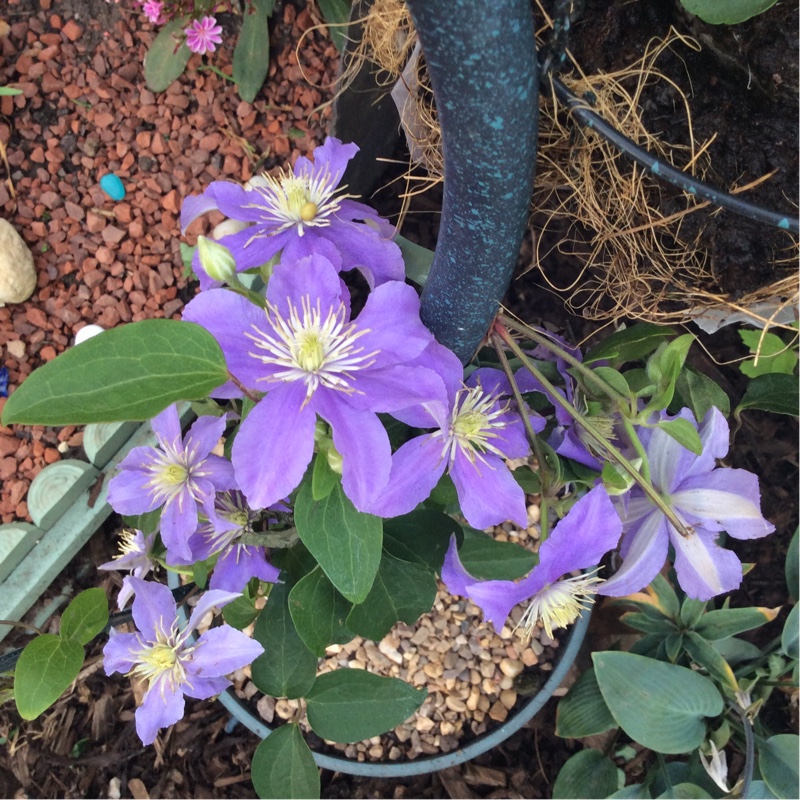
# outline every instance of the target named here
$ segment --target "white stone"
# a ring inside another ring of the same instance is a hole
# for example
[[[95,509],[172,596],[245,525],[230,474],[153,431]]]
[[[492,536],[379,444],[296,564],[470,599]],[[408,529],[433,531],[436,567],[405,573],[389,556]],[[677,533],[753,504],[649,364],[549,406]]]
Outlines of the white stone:
[[[105,329],[101,326],[96,324],[89,324],[80,329],[75,336],[75,346],[98,334],[104,332]]]
[[[22,303],[32,295],[36,287],[37,277],[32,253],[20,235],[7,220],[0,218],[0,308],[8,303]]]

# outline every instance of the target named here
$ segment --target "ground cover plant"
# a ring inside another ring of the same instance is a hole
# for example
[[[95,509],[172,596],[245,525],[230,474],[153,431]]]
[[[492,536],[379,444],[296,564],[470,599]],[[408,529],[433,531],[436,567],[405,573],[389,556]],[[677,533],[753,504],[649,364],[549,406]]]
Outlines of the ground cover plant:
[[[561,733],[573,738],[619,731],[656,755],[641,780],[622,789],[612,751],[584,750],[568,762],[554,789],[555,796],[671,796],[676,791],[711,797],[730,790],[721,752],[728,746],[744,753],[740,790],[791,796],[796,737],[761,730],[757,712],[777,684],[796,674],[796,613],[789,617],[779,642],[756,654],[734,637],[772,621],[777,611],[761,608],[732,608],[714,599],[738,588],[748,567],[722,542],[722,532],[735,539],[762,539],[776,527],[762,516],[757,475],[717,464],[728,452],[730,401],[710,379],[686,366],[693,336],[648,323],[623,327],[586,350],[504,312],[485,321],[471,348],[461,338],[446,348],[447,332],[471,314],[463,297],[444,324],[403,276],[447,286],[447,245],[459,238],[441,241],[427,279],[406,255],[386,220],[348,196],[340,180],[357,147],[330,137],[313,153],[279,175],[254,176],[247,184],[216,181],[182,204],[184,228],[205,212],[220,211],[228,220],[214,238],[200,238],[192,262],[202,291],[186,305],[182,320],[146,320],[101,333],[29,376],[4,407],[4,422],[54,425],[150,418],[159,445],[131,451],[110,484],[110,501],[135,531],[116,567],[133,571],[124,583],[123,605],[131,598],[136,632],[112,635],[104,649],[105,672],[133,673],[148,684],[135,721],[144,745],[184,715],[184,697],[209,698],[228,686],[226,675],[251,663],[270,694],[305,698],[310,725],[325,739],[367,738],[404,719],[423,697],[417,690],[351,669],[316,677],[314,651],[355,633],[389,629],[399,600],[427,595],[437,572],[452,593],[470,598],[499,629],[515,605],[527,602],[522,629],[541,625],[549,632],[572,624],[599,593],[635,607],[623,621],[646,634],[631,652],[596,652],[591,670],[563,702]],[[57,634],[36,638],[20,657],[15,694],[20,714],[35,718],[73,680],[83,647],[107,622],[102,597],[80,595]],[[527,577],[485,579],[459,557],[459,545],[471,531],[508,520],[526,525],[526,495],[541,496],[538,562]],[[296,724],[290,723],[267,738],[253,756],[252,781],[261,796],[306,796],[320,790],[317,770]],[[750,407],[795,414],[789,379],[794,362],[769,375],[757,375],[733,417]],[[283,619],[302,640],[289,665],[273,629],[252,640],[235,628],[229,606],[242,629],[258,618],[262,599],[288,603]],[[170,591],[144,578],[163,568],[182,573],[204,592],[187,623],[180,620]],[[392,549],[409,527],[425,531],[425,551],[412,561]],[[312,578],[329,589],[311,605],[297,602]],[[194,403],[195,421],[184,434],[175,403]],[[225,620],[192,637],[206,611],[217,607]],[[315,618],[333,615],[334,604],[345,622],[320,633]],[[401,598],[374,591],[396,572]],[[368,288],[354,295],[344,278],[356,271]],[[67,667],[43,668],[56,655]],[[297,768],[282,768],[288,753]]]

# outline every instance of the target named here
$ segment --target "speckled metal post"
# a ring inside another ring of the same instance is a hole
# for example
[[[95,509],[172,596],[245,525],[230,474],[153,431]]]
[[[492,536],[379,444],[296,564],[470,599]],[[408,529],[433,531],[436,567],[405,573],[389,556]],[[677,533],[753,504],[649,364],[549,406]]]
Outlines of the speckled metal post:
[[[452,349],[465,364],[471,358],[486,333],[509,284],[523,236],[533,184],[538,122],[538,72],[532,15],[529,0],[497,0],[489,4],[481,0],[407,0],[422,45],[436,101],[444,149],[445,179],[441,229],[431,272],[422,296],[422,317],[439,342]]]

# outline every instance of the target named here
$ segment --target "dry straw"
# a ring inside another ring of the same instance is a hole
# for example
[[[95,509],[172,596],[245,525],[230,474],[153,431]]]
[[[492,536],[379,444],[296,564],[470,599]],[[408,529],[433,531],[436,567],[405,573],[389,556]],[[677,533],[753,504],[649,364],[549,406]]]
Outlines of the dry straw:
[[[797,243],[788,233],[784,251],[775,255],[773,266],[778,279],[769,285],[735,299],[723,291],[715,277],[711,255],[702,243],[702,226],[684,224],[688,216],[711,206],[687,193],[673,194],[673,203],[685,206],[672,214],[662,210],[662,184],[596,133],[574,123],[551,95],[541,100],[536,186],[532,204],[533,259],[526,271],[537,269],[547,284],[564,298],[571,309],[585,317],[602,321],[629,317],[663,323],[685,323],[708,309],[745,313],[764,326],[785,327],[750,310],[753,305],[778,298],[781,308],[795,306],[798,300]],[[693,136],[690,104],[679,86],[656,68],[657,59],[667,48],[700,50],[697,42],[672,29],[664,39],[652,39],[639,61],[617,72],[586,75],[569,53],[572,70],[562,78],[567,87],[630,139],[667,162],[701,179],[710,168],[707,150],[713,139],[698,144]],[[364,61],[375,64],[380,83],[389,90],[399,78],[407,83],[415,108],[402,119],[420,152],[419,164],[410,165],[407,176],[407,198],[442,179],[441,139],[433,97],[421,58],[412,72],[405,68],[417,42],[412,22],[403,0],[377,0],[363,22],[363,37],[342,76],[341,91]],[[642,119],[643,93],[657,84],[670,87],[686,112],[689,145],[673,145],[648,130]],[[568,283],[557,284],[551,272],[553,250],[581,265]],[[732,193],[744,192],[772,177],[768,174],[748,184],[730,189]],[[545,22],[537,35],[544,44],[552,22],[540,6]],[[420,177],[416,166],[423,166],[426,176]]]

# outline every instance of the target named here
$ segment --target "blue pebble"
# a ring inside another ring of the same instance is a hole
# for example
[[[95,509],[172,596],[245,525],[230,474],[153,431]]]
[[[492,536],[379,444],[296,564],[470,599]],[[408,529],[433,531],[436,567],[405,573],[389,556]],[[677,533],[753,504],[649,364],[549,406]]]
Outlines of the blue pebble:
[[[115,201],[121,201],[125,196],[126,192],[121,179],[113,173],[108,173],[101,178],[99,182],[100,188]]]

